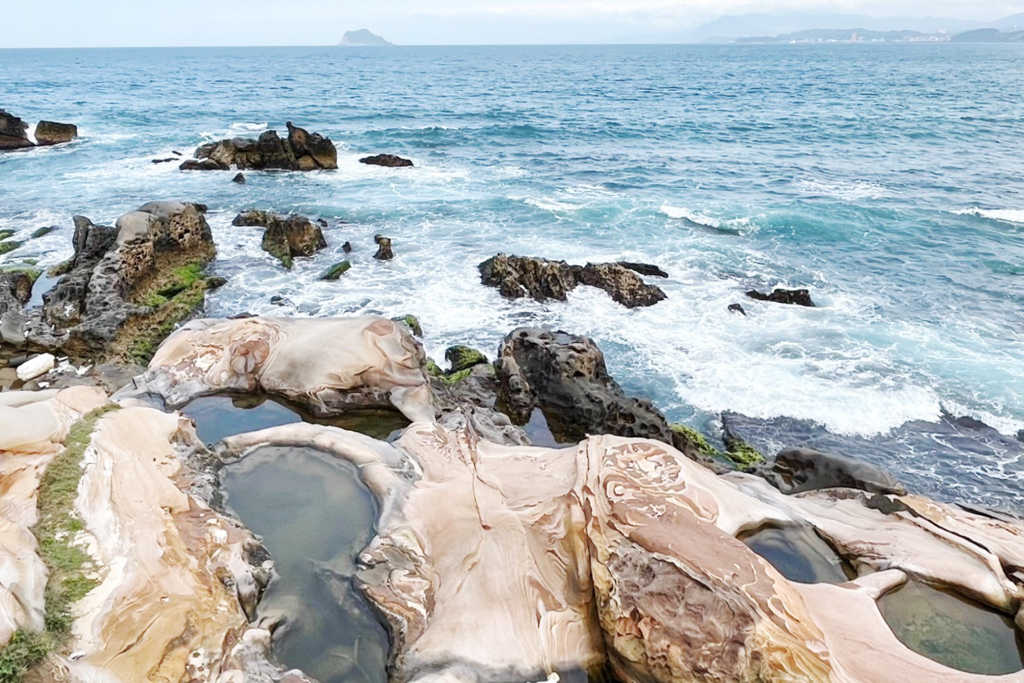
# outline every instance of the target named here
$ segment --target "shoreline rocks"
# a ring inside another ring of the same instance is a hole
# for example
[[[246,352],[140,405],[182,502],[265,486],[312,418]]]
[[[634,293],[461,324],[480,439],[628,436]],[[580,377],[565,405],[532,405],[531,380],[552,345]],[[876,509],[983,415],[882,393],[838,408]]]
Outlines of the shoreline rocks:
[[[34,133],[35,141],[30,140],[27,133],[28,124],[20,118],[0,109],[0,151],[7,151],[30,148],[38,146],[50,146],[69,142],[77,138],[78,133],[76,125],[49,121],[40,121],[35,128]]]
[[[521,298],[527,296],[541,302],[551,299],[565,301],[569,292],[581,284],[603,289],[617,302],[630,308],[651,306],[666,298],[665,293],[658,287],[644,283],[634,270],[619,263],[587,264],[583,267],[570,265],[564,261],[553,261],[541,258],[499,254],[478,265],[482,284],[497,288],[505,298]],[[630,264],[638,267],[645,264]]]
[[[282,140],[274,129],[261,134],[258,139],[235,138],[202,145],[195,150],[194,159],[187,160],[178,167],[182,170],[228,170],[232,168],[239,170],[277,170],[308,171],[337,169],[337,151],[331,140],[317,133],[311,133],[287,122],[287,136]]]
[[[37,125],[34,132],[37,145],[42,146],[49,146],[66,143],[76,139],[78,135],[77,125],[61,123],[49,121],[40,121]]]

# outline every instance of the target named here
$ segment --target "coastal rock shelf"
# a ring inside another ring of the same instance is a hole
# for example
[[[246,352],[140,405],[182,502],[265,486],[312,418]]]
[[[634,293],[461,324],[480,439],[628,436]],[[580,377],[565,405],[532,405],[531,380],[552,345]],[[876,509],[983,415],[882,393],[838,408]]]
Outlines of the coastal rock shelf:
[[[678,438],[653,406],[624,397],[590,339],[542,330],[518,330],[507,337],[496,372],[483,355],[466,347],[452,347],[452,376],[426,371],[426,357],[407,324],[367,315],[359,318],[194,320],[173,334],[158,348],[146,371],[113,397],[123,407],[91,419],[74,506],[94,583],[75,603],[70,649],[52,659],[78,680],[130,681],[181,676],[220,683],[309,680],[300,671],[285,672],[271,659],[272,632],[282,657],[331,683],[342,680],[492,683],[603,675],[627,683],[758,680],[876,681],[1021,679],[1019,649],[1024,587],[1024,523],[1000,516],[987,516],[904,493],[898,482],[850,460],[812,451],[785,452],[770,473],[713,470],[671,445]],[[29,454],[58,452],[69,422],[106,401],[95,388],[37,394],[0,394],[28,427],[0,447],[36,467]],[[3,586],[30,610],[19,612],[2,600],[8,630],[40,628],[44,574],[27,533],[35,470],[5,470],[2,490],[29,491],[15,501],[24,583]],[[518,396],[528,424],[541,413],[588,426],[582,435],[556,447],[532,446],[494,410]],[[395,438],[393,427],[343,419],[367,409],[397,410],[412,422]],[[224,426],[246,397],[268,410],[239,429]],[[226,492],[228,505],[265,534],[274,561],[241,523],[218,511]],[[289,402],[336,424],[302,423],[266,398]],[[194,415],[206,441],[223,438],[211,454],[176,407]],[[326,480],[335,482],[300,508],[289,504]],[[616,427],[616,419],[642,430],[625,436],[594,433]],[[282,577],[265,590],[276,560]],[[934,588],[954,602],[928,596]]]

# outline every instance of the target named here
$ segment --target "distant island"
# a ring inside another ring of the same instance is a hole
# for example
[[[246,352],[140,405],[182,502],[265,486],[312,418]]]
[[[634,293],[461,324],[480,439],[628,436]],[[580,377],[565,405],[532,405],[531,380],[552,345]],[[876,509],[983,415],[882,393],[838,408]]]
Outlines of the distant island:
[[[389,46],[394,45],[381,36],[375,34],[366,29],[359,29],[361,30],[348,31],[344,34],[339,44],[342,46]]]
[[[1024,31],[1003,32],[996,29],[984,28],[965,32],[958,34],[951,39],[955,42],[1012,42],[1019,43],[1024,42]]]

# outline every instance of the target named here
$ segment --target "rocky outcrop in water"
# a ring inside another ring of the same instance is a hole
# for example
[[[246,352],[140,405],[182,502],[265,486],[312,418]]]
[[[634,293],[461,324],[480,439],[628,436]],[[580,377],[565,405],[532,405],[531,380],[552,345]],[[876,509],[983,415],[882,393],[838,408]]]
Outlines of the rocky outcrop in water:
[[[588,264],[575,273],[580,284],[596,287],[605,291],[617,302],[629,308],[651,306],[665,299],[665,293],[656,286],[645,284],[635,272],[619,264],[608,263],[604,264]]]
[[[294,257],[301,256],[311,256],[319,250],[326,248],[327,244],[320,227],[311,223],[307,218],[297,215],[283,216],[274,216],[268,222],[262,240],[262,248],[270,254],[281,260],[283,266],[290,269],[293,264]]]
[[[0,314],[0,334],[10,345],[56,350],[81,358],[146,358],[175,324],[193,313],[202,304],[208,281],[201,271],[216,253],[211,233],[204,217],[205,206],[175,202],[152,202],[120,217],[115,227],[97,226],[84,217],[75,217],[74,256],[52,272],[61,276],[54,287],[43,295],[43,307],[26,310],[8,305]]]
[[[500,254],[478,265],[483,285],[498,288],[500,293],[507,298],[519,298],[527,296],[539,301],[552,299],[565,301],[569,292],[580,284],[597,287],[606,291],[616,301],[628,307],[650,306],[666,298],[664,292],[658,287],[644,283],[635,270],[618,263],[590,264],[582,267],[570,265],[563,261],[552,261],[540,258],[513,256]],[[644,264],[630,264],[638,267]]]
[[[746,291],[747,296],[755,300],[811,307],[815,306],[807,289],[798,289],[792,290],[776,288],[769,295],[755,290]]]
[[[359,159],[360,163],[388,167],[413,167],[413,161],[391,154],[379,154]]]
[[[906,488],[890,474],[882,469],[858,459],[833,453],[827,453],[807,448],[794,448],[781,451],[770,465],[758,473],[786,494],[793,494],[807,491],[834,488],[848,488],[877,493],[902,495],[906,493]]]
[[[41,146],[48,146],[70,142],[78,137],[77,125],[47,121],[40,121],[35,128],[34,134],[37,144]]]
[[[390,260],[394,258],[394,253],[392,247],[392,243],[391,239],[382,235],[375,235],[374,240],[379,247],[373,257],[377,260]]]
[[[239,170],[287,170],[308,171],[337,168],[337,151],[331,140],[317,133],[311,133],[287,122],[288,135],[283,139],[273,130],[261,134],[258,139],[235,138],[202,145],[194,152],[195,159],[185,161],[180,168],[184,170],[228,170],[233,167]]]
[[[34,143],[29,139],[27,133],[28,125],[21,119],[0,109],[0,151],[21,149],[26,148],[33,147]]]

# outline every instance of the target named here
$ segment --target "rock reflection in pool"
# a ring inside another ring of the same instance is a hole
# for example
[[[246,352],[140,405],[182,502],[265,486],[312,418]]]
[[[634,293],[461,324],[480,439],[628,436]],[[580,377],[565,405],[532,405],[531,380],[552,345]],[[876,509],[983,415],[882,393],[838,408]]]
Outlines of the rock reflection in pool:
[[[357,556],[371,538],[377,512],[374,500],[359,479],[353,465],[313,449],[292,447],[263,447],[223,469],[221,476],[229,506],[250,529],[261,536],[275,563],[278,577],[272,582],[259,608],[261,614],[285,613],[289,621],[275,634],[274,653],[285,666],[300,668],[323,683],[384,683],[388,643],[387,634],[351,581]]]
[[[839,583],[854,578],[832,548],[810,528],[802,526],[764,528],[740,539],[756,553],[768,561],[787,579],[802,583]]]
[[[906,585],[881,597],[878,602],[881,613],[898,639],[911,649],[949,667],[971,673],[997,675],[1020,671],[1024,666],[1024,643],[1009,617],[984,606],[915,581],[909,581]]]
[[[221,395],[196,398],[180,411],[195,421],[198,436],[204,443],[213,444],[229,436],[302,421],[336,426],[365,434],[382,440],[408,425],[408,421],[397,411],[379,410],[360,410],[348,412],[341,416],[326,418],[316,418],[304,412],[301,408],[276,401],[265,396],[236,396]]]

